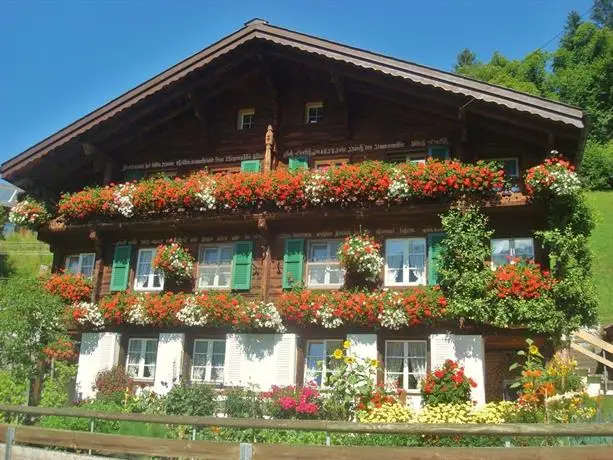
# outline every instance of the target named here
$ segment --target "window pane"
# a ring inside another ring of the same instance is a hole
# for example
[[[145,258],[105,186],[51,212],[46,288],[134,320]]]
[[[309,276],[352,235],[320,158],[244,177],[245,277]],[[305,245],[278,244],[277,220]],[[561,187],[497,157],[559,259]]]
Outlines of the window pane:
[[[404,256],[403,252],[398,254],[388,254],[387,259],[387,264],[390,269],[401,269],[403,268],[404,260]]]
[[[333,354],[333,352],[337,349],[342,349],[342,341],[340,340],[328,340],[326,343],[326,352],[329,356]]]
[[[515,256],[519,257],[523,259],[534,259],[534,252],[533,243],[532,239],[526,238],[521,239],[514,239],[514,245],[515,247],[514,252]]]
[[[224,375],[224,371],[223,367],[215,368],[215,367],[211,369],[211,379],[209,380],[216,382],[222,382],[223,380]]]
[[[94,266],[95,256],[94,254],[85,254],[81,256],[81,268],[80,273],[87,277],[92,277],[93,273]]]
[[[423,239],[413,239],[409,240],[409,252],[413,254],[424,254],[425,252],[425,240]]]
[[[317,265],[319,266],[314,266],[308,267],[308,274],[307,279],[309,285],[318,284],[325,284],[325,279],[326,267],[322,265]]]
[[[386,381],[387,385],[392,386],[394,386],[398,388],[403,388],[403,383],[404,379],[403,374],[391,373],[386,373]]]
[[[66,264],[65,271],[74,275],[78,274],[79,264],[79,256],[69,256],[66,260]]]
[[[233,256],[234,251],[232,247],[222,247],[221,249],[220,260],[220,264],[231,264]]]
[[[342,284],[343,278],[342,269],[341,271],[340,266],[336,265],[329,265],[327,268],[329,275],[329,284]]]
[[[146,378],[153,378],[155,370],[155,365],[147,366],[147,364],[144,368],[143,376],[141,377]]]
[[[315,244],[310,244],[310,257],[309,261],[314,262],[324,262],[328,260],[328,245],[324,243],[319,243]]]
[[[206,354],[208,350],[208,341],[204,340],[196,340],[195,343],[194,348],[194,352],[200,354]]]
[[[517,159],[506,159],[504,160],[503,161],[503,168],[505,176],[510,177],[518,177]]]
[[[492,260],[495,266],[503,265],[509,262],[511,252],[510,249],[510,240],[506,239],[491,240],[492,256]]]
[[[419,385],[420,378],[415,376],[416,375],[409,374],[408,379],[408,384],[407,389],[417,389]]]
[[[214,267],[202,267],[199,271],[199,279],[198,283],[200,288],[209,287],[214,286],[216,274],[218,269]]]
[[[403,357],[404,355],[404,343],[402,342],[387,342],[386,345],[386,357],[390,356],[399,357]]]
[[[413,268],[420,268],[424,267],[425,263],[425,257],[422,255],[409,255],[409,266]]]
[[[403,371],[403,367],[404,359],[402,358],[387,358],[386,361],[386,371],[393,372],[401,372]]]
[[[192,380],[198,381],[202,381],[205,380],[205,376],[206,368],[204,367],[198,367],[194,366],[193,368],[192,366]]]
[[[203,251],[203,255],[202,260],[203,264],[210,265],[216,265],[219,261],[219,252],[217,248],[204,248]]]
[[[220,267],[218,273],[219,273],[218,278],[218,286],[222,287],[226,287],[230,286],[231,274],[231,268],[229,267]]]
[[[408,356],[411,357],[426,357],[426,343],[424,342],[409,342],[408,345]]]
[[[214,341],[213,344],[213,353],[223,353],[225,354],[226,345],[225,341]]]
[[[307,355],[310,356],[315,356],[323,358],[324,354],[324,346],[323,342],[309,342],[308,344],[307,351]]]
[[[225,362],[225,355],[221,353],[217,354],[215,353],[213,354],[212,355],[212,366],[220,367],[224,366]]]
[[[136,365],[128,364],[126,370],[127,375],[134,378],[138,376],[138,365]]]

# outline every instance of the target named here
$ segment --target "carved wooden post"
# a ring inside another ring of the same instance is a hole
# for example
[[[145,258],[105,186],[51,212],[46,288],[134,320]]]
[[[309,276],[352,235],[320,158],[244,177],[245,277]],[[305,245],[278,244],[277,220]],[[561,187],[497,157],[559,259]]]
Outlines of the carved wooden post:
[[[94,242],[95,261],[94,270],[92,278],[92,285],[93,287],[91,297],[91,302],[96,303],[102,286],[102,281],[104,269],[104,261],[103,242],[100,238],[100,236],[96,230],[92,229],[89,233],[89,238]]]
[[[265,150],[263,172],[269,172],[272,168],[272,156],[274,140],[274,134],[273,130],[272,125],[268,125],[267,130],[265,137]]]
[[[263,250],[263,259],[261,279],[261,283],[262,299],[264,302],[268,302],[270,282],[272,262],[271,255],[271,238],[268,227],[267,221],[263,218],[258,218],[258,230],[264,241]]]

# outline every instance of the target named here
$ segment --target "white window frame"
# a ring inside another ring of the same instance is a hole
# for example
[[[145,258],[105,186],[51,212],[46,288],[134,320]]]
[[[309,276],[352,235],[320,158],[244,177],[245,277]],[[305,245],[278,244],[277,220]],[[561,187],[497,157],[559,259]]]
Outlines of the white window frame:
[[[158,338],[130,338],[128,341],[128,347],[126,351],[126,373],[128,374],[128,370],[130,366],[138,366],[137,375],[130,377],[137,380],[150,381],[154,380],[157,367]],[[144,377],[145,359],[148,342],[155,342],[156,356],[154,364],[148,366],[153,368],[151,377]],[[130,352],[131,344],[136,341],[142,342],[139,356],[138,363],[130,363]]]
[[[197,290],[230,290],[232,281],[232,259],[229,264],[225,264],[207,265],[203,263],[203,258],[202,258],[205,249],[215,248],[218,252],[218,261],[222,248],[230,248],[234,256],[235,248],[234,244],[227,244],[222,243],[218,244],[204,244],[199,246],[198,255],[198,260],[196,284]],[[229,266],[230,270],[228,278],[228,285],[219,285],[219,273],[216,274],[213,286],[200,286],[200,272],[207,266],[220,268]]]
[[[140,248],[138,251],[137,261],[135,269],[134,284],[134,291],[145,291],[143,292],[155,291],[153,292],[163,291],[165,282],[164,278],[163,273],[158,273],[154,270],[152,265],[158,248],[149,247],[151,248]],[[152,251],[151,264],[151,271],[148,275],[148,287],[139,286],[138,283],[139,276],[139,271],[141,263],[141,258],[143,253],[148,251]],[[160,287],[153,287],[153,282],[154,276],[158,276],[160,280]]]
[[[254,127],[255,121],[255,108],[243,108],[238,111],[237,129],[241,131],[251,129]],[[245,126],[245,116],[251,116],[252,118],[249,126]]]
[[[203,383],[201,382],[216,383],[223,383],[223,378],[225,365],[226,349],[226,339],[212,339],[202,338],[200,339],[195,339],[193,345],[190,374],[190,380],[193,382]],[[223,343],[224,347],[224,364],[221,366],[215,366],[216,368],[221,369],[220,378],[217,380],[212,380],[211,376],[213,367],[212,362],[214,354],[220,354],[213,352],[215,343]],[[206,364],[203,366],[197,366],[194,364],[196,355],[201,353],[196,353],[196,347],[198,342],[207,342]],[[194,370],[197,368],[204,368],[205,374],[203,379],[194,378]]]
[[[509,246],[510,252],[509,257],[516,257],[515,252],[515,240],[530,240],[532,248],[532,258],[526,260],[534,260],[535,256],[534,238],[530,237],[511,237],[509,238],[494,238],[490,240],[490,251],[491,267],[493,271],[498,267],[506,264],[495,265],[494,256],[494,243],[498,241],[509,241]]]
[[[385,343],[384,368],[384,382],[386,386],[391,385],[388,381],[388,373],[387,369],[388,365],[388,358],[397,358],[395,359],[403,358],[403,363],[402,373],[403,379],[403,388],[407,393],[416,394],[420,392],[419,382],[425,377],[429,369],[428,350],[428,345],[427,340],[386,340]],[[425,360],[425,366],[424,373],[410,372],[409,371],[408,361],[410,357],[409,354],[409,343],[418,343],[424,345],[425,353],[423,357]],[[387,349],[388,343],[403,343],[403,356],[388,356]],[[414,376],[418,383],[416,388],[408,389],[409,376]],[[396,372],[393,374],[401,374]]]
[[[332,370],[328,370],[328,358],[335,359],[332,355],[333,351],[329,355],[325,355],[329,342],[338,342],[338,349],[343,349],[342,345],[345,339],[341,338],[334,338],[332,339],[313,339],[307,340],[304,352],[305,359],[304,360],[304,384],[308,384],[310,382],[317,382],[314,380],[309,380],[309,373],[308,362],[310,357],[321,358],[317,360],[322,362],[321,369],[316,369],[316,374],[322,373],[320,374],[322,375],[320,388],[326,388],[326,382],[328,374],[335,372]],[[319,356],[309,355],[309,346],[313,343],[323,343],[324,356]]]
[[[518,179],[520,176],[519,161],[518,157],[507,157],[503,158],[497,158],[490,160],[496,162],[514,161],[515,164],[516,174],[511,176],[506,176],[511,178]]]
[[[340,267],[340,262],[336,253],[332,254],[332,244],[336,242],[340,246],[342,240],[338,239],[317,239],[315,240],[309,240],[307,246],[306,269],[306,283],[307,287],[320,289],[331,288],[338,288],[342,286],[344,282],[344,272]],[[311,262],[311,249],[313,245],[324,244],[324,243],[328,245],[328,257],[333,257],[324,262]],[[327,268],[324,276],[324,283],[310,283],[310,269],[317,266],[323,266]],[[341,272],[340,283],[330,283],[330,272],[329,268],[333,266],[337,267]],[[336,261],[332,261],[334,257]]]
[[[412,286],[427,285],[427,262],[427,242],[425,237],[412,237],[410,238],[396,238],[386,239],[385,244],[385,277],[384,285],[388,287],[407,286]],[[407,281],[399,282],[395,282],[390,276],[388,262],[388,244],[394,242],[404,242],[405,244],[403,259],[403,272]],[[408,281],[409,277],[409,270],[417,268],[409,266],[410,255],[423,255],[424,259],[422,282],[412,282]],[[411,254],[409,251],[410,246],[409,242],[418,240],[423,242],[424,251],[423,254]]]
[[[323,119],[323,108],[324,106],[323,101],[317,101],[313,102],[309,102],[305,104],[305,124],[309,125],[322,123]],[[321,118],[314,121],[310,121],[311,117],[310,116],[310,111],[313,109],[321,109],[321,115],[318,117]]]
[[[90,279],[93,278],[95,268],[96,260],[95,253],[81,253],[77,254],[73,254],[66,256],[65,261],[64,267],[65,271],[68,271],[69,263],[69,259],[74,258],[78,258],[77,267],[77,274],[81,274],[85,276]],[[92,267],[90,276],[83,273],[83,260],[91,255],[93,261],[91,267]]]

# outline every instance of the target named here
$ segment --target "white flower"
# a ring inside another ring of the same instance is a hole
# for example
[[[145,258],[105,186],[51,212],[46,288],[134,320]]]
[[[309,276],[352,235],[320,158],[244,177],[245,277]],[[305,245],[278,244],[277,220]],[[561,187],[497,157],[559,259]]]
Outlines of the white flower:
[[[113,193],[113,200],[114,210],[123,216],[128,218],[133,216],[134,212],[134,207],[132,195],[133,195],[135,188],[134,184],[128,183],[120,184]]]
[[[139,297],[138,301],[134,304],[128,312],[127,317],[127,322],[131,324],[138,325],[148,325],[149,321],[148,315],[145,306],[144,299],[141,297]]]
[[[326,328],[330,329],[339,327],[343,325],[343,319],[338,317],[333,314],[334,308],[328,304],[324,304],[319,311],[319,320],[321,321],[321,325]]]
[[[194,194],[197,200],[195,208],[200,211],[204,211],[213,210],[216,206],[216,199],[214,194],[215,186],[215,181],[211,179],[209,180],[204,180],[204,178],[201,182],[199,191]]]
[[[325,172],[324,174],[317,172],[315,172],[306,177],[305,176],[304,189],[304,193],[305,197],[310,204],[317,205],[322,204],[325,188],[323,181],[325,177]],[[334,202],[334,197],[329,200]]]
[[[192,327],[197,326],[201,327],[207,325],[209,319],[202,308],[198,304],[194,296],[191,296],[186,298],[184,305],[177,313],[177,319],[185,325]]]
[[[283,323],[281,316],[273,303],[258,302],[251,305],[251,308],[256,328],[272,329],[282,333],[286,331],[286,329]]]
[[[89,302],[80,302],[75,305],[74,308],[84,311],[84,315],[75,320],[80,324],[84,325],[90,324],[94,329],[99,329],[105,326],[105,320],[101,312],[96,304]]]

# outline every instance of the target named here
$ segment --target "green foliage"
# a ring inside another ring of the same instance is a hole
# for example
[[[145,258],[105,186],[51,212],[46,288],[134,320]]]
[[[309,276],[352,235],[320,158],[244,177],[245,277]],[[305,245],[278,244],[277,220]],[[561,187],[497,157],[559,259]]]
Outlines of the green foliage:
[[[476,383],[469,377],[464,374],[464,368],[458,366],[457,362],[447,359],[443,365],[431,372],[428,372],[421,385],[422,406],[426,406],[444,404],[451,404],[466,403],[470,401],[471,393],[471,387],[476,387]]]
[[[580,168],[578,172],[586,188],[593,190],[609,190],[613,189],[613,139],[605,143],[600,143],[591,140],[587,142]]]
[[[40,402],[40,406],[45,407],[63,407],[69,405],[71,402],[67,391],[68,387],[77,375],[77,368],[74,364],[58,361],[53,364],[53,370],[44,381]]]
[[[27,380],[15,375],[9,371],[5,370],[0,370],[0,404],[17,405],[22,405],[26,403]]]
[[[44,416],[39,421],[39,426],[45,428],[49,428],[78,431],[90,431],[90,420],[86,418],[63,417],[55,416]],[[75,408],[84,411],[109,412],[113,412],[117,413],[122,411],[122,407],[115,402],[107,400],[92,400]],[[102,433],[117,433],[119,426],[119,422],[115,421],[101,420],[95,420],[95,431]]]
[[[5,239],[0,239],[0,250],[4,253],[0,262],[0,277],[18,276],[23,277],[29,277],[38,276],[42,266],[50,267],[52,262],[52,256],[47,245],[38,241],[35,233],[24,229],[19,229],[19,231],[11,234]]]
[[[225,392],[224,408],[224,412],[228,417],[243,418],[261,418],[263,415],[263,402],[259,391],[257,391],[253,388],[247,388],[237,387],[229,390]]]
[[[65,335],[65,326],[62,321],[64,306],[58,298],[45,291],[37,279],[25,278],[11,278],[0,282],[0,350],[0,364],[25,378],[35,376],[38,363],[44,359],[43,348]]]
[[[173,386],[165,398],[165,410],[168,415],[210,416],[216,412],[216,394],[213,386],[202,384],[192,384],[183,383]]]

